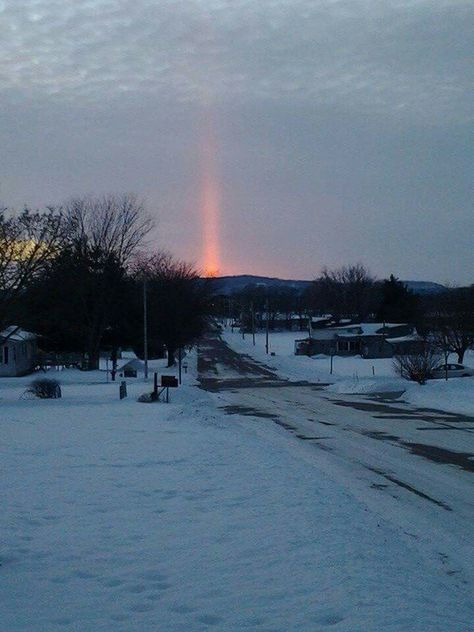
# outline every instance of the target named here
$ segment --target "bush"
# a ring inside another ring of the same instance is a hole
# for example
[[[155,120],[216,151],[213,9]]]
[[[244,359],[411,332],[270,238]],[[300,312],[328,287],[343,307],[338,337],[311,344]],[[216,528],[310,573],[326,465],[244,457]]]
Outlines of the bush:
[[[41,378],[43,379],[37,379],[32,382],[27,390],[28,393],[32,394],[37,397],[42,399],[61,398],[61,390],[60,385],[58,381],[53,379]]]
[[[393,363],[395,372],[405,379],[410,381],[414,381],[420,384],[425,384],[432,371],[440,363],[440,356],[428,348],[421,352],[414,354],[395,356]]]

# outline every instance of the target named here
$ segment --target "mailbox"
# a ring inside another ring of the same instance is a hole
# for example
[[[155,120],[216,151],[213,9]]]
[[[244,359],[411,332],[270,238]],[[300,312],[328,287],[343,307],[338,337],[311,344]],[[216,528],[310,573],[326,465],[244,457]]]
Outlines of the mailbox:
[[[178,387],[178,379],[174,376],[162,375],[161,378],[161,386],[169,388],[170,387]]]

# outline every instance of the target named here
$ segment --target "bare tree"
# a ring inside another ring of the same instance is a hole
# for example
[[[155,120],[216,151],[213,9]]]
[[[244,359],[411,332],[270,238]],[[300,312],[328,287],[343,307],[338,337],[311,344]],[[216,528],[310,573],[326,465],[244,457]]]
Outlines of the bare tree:
[[[153,222],[147,213],[144,204],[132,192],[119,195],[110,195],[99,198],[88,197],[72,199],[65,205],[65,213],[69,223],[71,251],[84,268],[84,283],[80,279],[78,286],[84,289],[81,294],[84,314],[84,322],[87,326],[87,343],[89,369],[97,368],[100,347],[104,334],[112,319],[113,306],[117,304],[124,281],[127,268],[153,226]],[[96,288],[92,292],[93,300],[91,300],[91,288]]]
[[[64,243],[67,230],[63,215],[52,207],[45,212],[30,212],[27,208],[19,215],[7,214],[5,210],[0,211],[0,327],[6,324],[19,298],[29,284],[44,270],[47,265],[59,252]]]
[[[92,369],[98,368],[100,351],[107,336],[115,341],[124,335],[126,328],[126,316],[131,314],[123,300],[129,293],[129,280],[127,276],[127,266],[153,225],[142,204],[131,193],[117,196],[111,195],[98,199],[89,197],[70,200],[64,207],[64,214],[67,237],[59,255],[51,261],[30,293],[30,303],[37,306],[32,311],[41,317],[38,328],[60,344],[68,344],[70,348],[87,354],[87,368]],[[51,333],[51,326],[54,322],[56,331]]]
[[[334,270],[324,268],[321,275],[313,282],[308,292],[308,297],[313,311],[329,312],[336,318],[346,317],[356,320],[363,320],[371,311],[371,302],[374,279],[366,268],[361,263],[344,266]]]
[[[418,382],[420,384],[425,384],[432,371],[439,365],[440,357],[435,351],[428,346],[421,352],[415,354],[399,355],[394,358],[393,363],[396,373],[406,380]]]
[[[149,318],[148,332],[151,340],[157,347],[159,342],[165,344],[168,354],[168,366],[172,366],[175,362],[176,351],[195,342],[206,329],[212,308],[214,284],[211,279],[203,279],[191,264],[176,259],[166,251],[138,258],[133,267],[137,280],[147,278]]]
[[[113,255],[120,264],[126,266],[142,244],[145,238],[153,227],[153,221],[146,212],[144,203],[131,193],[126,193],[119,195],[110,195],[100,198],[86,197],[73,199],[65,204],[65,213],[69,223],[71,239],[77,244],[84,243],[90,251],[99,250],[106,256]]]
[[[459,363],[463,362],[466,350],[474,344],[474,286],[464,288],[454,288],[434,298],[435,306],[431,314],[431,330],[436,344],[447,353],[456,353]]]

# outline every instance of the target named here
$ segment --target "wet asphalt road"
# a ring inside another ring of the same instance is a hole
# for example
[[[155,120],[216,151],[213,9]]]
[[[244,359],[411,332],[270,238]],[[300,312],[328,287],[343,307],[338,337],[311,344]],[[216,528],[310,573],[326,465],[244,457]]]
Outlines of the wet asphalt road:
[[[413,538],[426,538],[426,531],[435,528],[438,548],[443,549],[443,540],[449,549],[449,540],[457,538],[468,545],[473,536],[474,512],[473,475],[474,469],[474,418],[428,409],[415,408],[389,394],[373,397],[332,395],[324,390],[325,384],[281,379],[271,367],[271,357],[267,366],[247,356],[236,353],[215,334],[207,337],[200,346],[198,361],[200,387],[214,394],[221,411],[225,414],[242,416],[255,423],[275,423],[287,434],[290,441],[296,441],[305,446],[304,458],[313,459],[351,492],[393,519]]]

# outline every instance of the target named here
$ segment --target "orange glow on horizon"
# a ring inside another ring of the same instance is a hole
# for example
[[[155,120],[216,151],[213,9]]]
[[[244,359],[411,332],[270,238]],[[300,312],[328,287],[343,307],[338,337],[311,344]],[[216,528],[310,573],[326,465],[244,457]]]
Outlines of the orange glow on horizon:
[[[207,123],[201,149],[201,182],[200,213],[202,225],[202,253],[204,272],[205,276],[216,276],[220,270],[219,228],[220,218],[220,194],[215,165],[216,146],[211,126]]]

